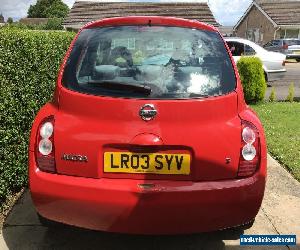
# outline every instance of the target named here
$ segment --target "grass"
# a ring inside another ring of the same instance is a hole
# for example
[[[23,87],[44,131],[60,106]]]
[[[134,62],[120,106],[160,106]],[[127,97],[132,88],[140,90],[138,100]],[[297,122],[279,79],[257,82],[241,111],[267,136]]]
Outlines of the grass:
[[[289,102],[277,102],[273,103],[263,103],[250,106],[257,112],[260,119],[263,124],[265,130],[267,141],[268,150],[271,155],[279,162],[290,172],[291,172],[296,179],[300,181],[300,102],[287,103]]]

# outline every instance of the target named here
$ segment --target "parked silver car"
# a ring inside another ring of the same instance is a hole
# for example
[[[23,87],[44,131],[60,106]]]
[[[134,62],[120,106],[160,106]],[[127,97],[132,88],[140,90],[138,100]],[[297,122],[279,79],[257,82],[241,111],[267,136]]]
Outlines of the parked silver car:
[[[266,50],[262,47],[251,41],[242,38],[226,37],[225,39],[236,63],[240,58],[242,56],[255,56],[261,59],[265,76],[266,81],[271,81],[278,80],[283,78],[286,72],[285,65],[286,56],[284,54],[276,52],[271,52]]]
[[[283,53],[284,54],[286,55],[287,59],[294,59],[298,61],[296,62],[300,62],[300,39],[279,39],[275,40],[272,40],[267,43],[263,46],[266,50]]]

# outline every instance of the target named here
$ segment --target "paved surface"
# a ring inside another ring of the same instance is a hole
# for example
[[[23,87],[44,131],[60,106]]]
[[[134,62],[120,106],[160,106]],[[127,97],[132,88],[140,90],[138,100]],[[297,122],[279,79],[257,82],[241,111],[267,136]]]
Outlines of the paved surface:
[[[139,236],[110,233],[98,232],[68,227],[56,228],[48,229],[40,225],[34,210],[28,190],[22,197],[15,206],[6,221],[3,230],[0,235],[0,249],[99,249],[114,249],[119,250],[128,249],[132,250],[137,249],[141,250],[148,249],[178,250],[193,249],[197,250],[206,249],[212,250],[231,249],[242,249],[244,250],[257,249],[279,250],[284,249],[295,249],[300,250],[300,184],[274,160],[268,157],[268,176],[267,187],[262,207],[252,228],[244,232],[246,234],[297,234],[298,245],[294,247],[281,246],[273,247],[243,247],[239,246],[239,236],[244,231],[232,230],[226,230],[219,232],[181,236]]]
[[[300,63],[286,63],[286,67],[287,71],[284,78],[282,80],[278,81],[269,82],[268,84],[271,86],[274,86],[276,92],[277,98],[277,100],[285,100],[288,94],[288,89],[290,84],[294,82],[295,90],[295,97],[299,102],[300,100]],[[268,87],[266,92],[265,99],[267,99],[268,101],[271,91],[271,87]]]

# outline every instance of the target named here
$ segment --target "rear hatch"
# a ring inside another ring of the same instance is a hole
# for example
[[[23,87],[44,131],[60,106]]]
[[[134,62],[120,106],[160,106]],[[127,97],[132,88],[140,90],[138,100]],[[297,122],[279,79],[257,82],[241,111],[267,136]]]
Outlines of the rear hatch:
[[[59,111],[55,118],[55,143],[56,165],[58,173],[62,174],[95,178],[171,179],[176,180],[215,180],[235,178],[237,173],[240,148],[240,119],[237,114],[237,95],[235,91],[235,74],[223,41],[217,32],[176,27],[146,26],[122,26],[118,27],[96,28],[82,31],[67,62],[63,78],[63,86],[60,91]],[[85,161],[77,161],[78,156],[84,156]]]

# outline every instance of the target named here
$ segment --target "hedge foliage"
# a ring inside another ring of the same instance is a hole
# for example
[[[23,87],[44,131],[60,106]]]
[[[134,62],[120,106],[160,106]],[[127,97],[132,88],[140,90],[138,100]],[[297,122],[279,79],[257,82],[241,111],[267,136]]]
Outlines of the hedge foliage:
[[[1,146],[0,157],[0,204],[6,199],[7,195],[17,191],[27,183],[27,167],[28,143],[30,130],[32,122],[39,108],[49,100],[52,95],[59,66],[64,55],[70,43],[74,36],[74,33],[66,32],[55,32],[35,31],[4,28],[0,30],[0,83],[1,87],[0,100],[0,142]]]
[[[242,84],[243,86],[244,96],[247,103],[256,103],[263,100],[265,95],[265,93],[267,86],[265,80],[264,73],[261,60],[259,58],[255,57],[241,57],[241,59],[237,62],[237,66]]]

